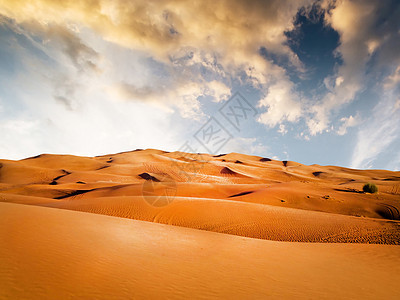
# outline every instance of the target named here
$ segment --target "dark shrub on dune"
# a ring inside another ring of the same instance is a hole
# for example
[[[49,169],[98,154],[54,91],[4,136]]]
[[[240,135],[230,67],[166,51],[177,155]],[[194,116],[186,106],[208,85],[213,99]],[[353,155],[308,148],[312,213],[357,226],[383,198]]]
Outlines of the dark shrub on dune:
[[[271,161],[271,159],[269,158],[261,158],[260,161],[263,162]]]
[[[371,183],[366,183],[363,187],[363,191],[366,193],[377,193],[378,191],[378,189],[376,185]]]

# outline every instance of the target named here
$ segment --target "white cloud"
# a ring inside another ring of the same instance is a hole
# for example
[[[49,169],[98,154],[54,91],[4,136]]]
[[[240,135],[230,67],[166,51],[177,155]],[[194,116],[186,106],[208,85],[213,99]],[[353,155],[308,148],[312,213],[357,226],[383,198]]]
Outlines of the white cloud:
[[[281,124],[280,123],[278,132],[282,134],[283,135],[287,133],[288,131],[285,125],[283,124]]]
[[[367,119],[359,126],[356,144],[352,157],[352,167],[357,168],[368,168],[373,167],[373,162],[381,154],[395,141],[399,139],[400,125],[400,110],[394,108],[396,105],[396,99],[392,93],[393,92],[387,92],[384,97],[372,110],[373,113],[371,117]]]
[[[335,81],[335,86],[338,87],[344,82],[344,78],[342,76],[338,76]]]
[[[162,86],[145,86],[139,87],[132,84],[122,83],[106,88],[110,96],[127,100],[132,100],[140,102],[145,102],[152,106],[161,108],[167,112],[171,113],[175,110],[179,112],[182,117],[198,121],[204,119],[205,115],[202,110],[199,97],[210,96],[215,102],[219,102],[228,99],[230,95],[230,89],[224,84],[215,80],[211,82],[190,82],[184,80],[175,82],[173,85],[166,88]]]
[[[302,113],[302,107],[301,100],[293,90],[293,85],[290,81],[286,80],[282,80],[274,84],[268,88],[268,92],[267,96],[260,101],[258,107],[266,107],[267,111],[261,114],[258,121],[271,127],[273,127],[280,123],[285,122],[283,121],[295,122],[301,117]]]
[[[305,132],[301,132],[297,137],[299,138],[303,138],[304,140],[309,141],[310,139],[310,138]]]
[[[316,106],[311,108],[311,111],[315,114],[314,118],[307,120],[307,125],[309,129],[311,136],[315,136],[316,134],[321,133],[328,127],[329,123],[329,121],[325,107],[320,105],[321,106]]]
[[[336,132],[337,132],[338,135],[344,135],[347,133],[347,129],[350,127],[353,127],[359,124],[360,123],[360,119],[359,116],[354,116],[354,118],[351,114],[350,116],[346,118],[346,117],[341,118],[340,120],[342,124],[341,125]]]
[[[231,93],[230,88],[223,83],[219,81],[214,80],[206,84],[206,90],[205,94],[208,95],[212,96],[214,101],[217,102],[225,101],[225,100],[229,99]]]

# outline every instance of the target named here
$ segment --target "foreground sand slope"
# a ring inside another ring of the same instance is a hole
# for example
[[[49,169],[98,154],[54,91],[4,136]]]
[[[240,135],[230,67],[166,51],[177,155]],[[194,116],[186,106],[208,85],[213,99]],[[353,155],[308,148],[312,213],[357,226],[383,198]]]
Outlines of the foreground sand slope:
[[[46,154],[18,161],[0,160],[0,202],[47,206],[181,226],[249,237],[283,241],[320,242],[346,242],[400,244],[400,173],[382,170],[357,170],[331,166],[305,165],[290,161],[279,161],[236,153],[215,155],[174,152],[170,153],[158,150],[148,149],[96,157],[82,157],[67,155],[52,155]],[[362,193],[362,185],[367,182],[375,183],[380,191],[376,194]]]
[[[76,297],[87,299],[149,299],[154,298],[187,299],[221,298],[226,299],[280,299],[284,298],[309,299],[400,299],[400,247],[387,245],[295,243],[260,240],[153,223],[72,211],[9,203],[0,203],[0,299],[70,299]]]
[[[389,221],[380,219],[360,218],[350,216],[266,205],[228,200],[201,198],[175,197],[173,202],[166,206],[160,207],[151,206],[140,196],[121,196],[117,197],[80,198],[45,204],[43,206],[68,209],[161,223],[236,235],[257,238],[280,241],[321,242],[349,242],[387,244],[400,244],[400,221]]]

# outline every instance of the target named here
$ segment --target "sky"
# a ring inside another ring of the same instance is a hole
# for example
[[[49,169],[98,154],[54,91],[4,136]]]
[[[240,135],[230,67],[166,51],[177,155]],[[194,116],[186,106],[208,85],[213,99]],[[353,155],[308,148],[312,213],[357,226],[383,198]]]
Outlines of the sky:
[[[91,156],[148,148],[213,154],[236,152],[307,164],[336,165],[355,168],[400,170],[400,2],[396,0],[319,0],[273,0],[269,1],[211,0],[194,1],[172,0],[93,0],[71,1],[43,0],[0,0],[0,159],[20,159],[44,153],[69,154]]]

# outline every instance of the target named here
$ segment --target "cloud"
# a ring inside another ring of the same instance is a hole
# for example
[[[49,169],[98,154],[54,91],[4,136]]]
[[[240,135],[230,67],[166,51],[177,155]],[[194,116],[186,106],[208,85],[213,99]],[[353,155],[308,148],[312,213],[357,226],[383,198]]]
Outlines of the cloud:
[[[203,94],[211,96],[215,102],[219,102],[223,101],[228,100],[231,93],[230,88],[226,85],[223,83],[219,81],[214,80],[206,84],[206,92]]]
[[[284,72],[262,58],[258,52],[262,46],[272,53],[287,56],[292,64],[301,68],[297,55],[286,45],[284,32],[293,28],[292,20],[299,8],[312,2],[308,0],[296,1],[232,1],[224,0],[215,2],[211,0],[191,2],[170,0],[166,1],[102,1],[90,0],[76,2],[72,1],[33,0],[28,2],[16,1],[0,3],[0,13],[14,19],[19,23],[29,23],[35,20],[43,26],[49,28],[47,34],[50,38],[57,39],[64,44],[63,50],[77,67],[96,68],[92,59],[97,53],[76,39],[71,31],[61,27],[68,23],[70,27],[87,27],[99,33],[104,39],[128,48],[146,52],[155,59],[174,68],[171,72],[177,73],[181,72],[198,82],[200,76],[212,86],[213,82],[210,78],[204,78],[203,70],[205,69],[221,76],[236,78],[244,71],[253,79],[252,83],[259,84],[264,90],[271,81],[279,80]],[[217,93],[216,99],[225,99],[227,88],[213,86],[212,90]],[[179,55],[191,50],[191,56]],[[192,70],[187,72],[188,66]]]
[[[262,123],[272,126],[284,121],[297,122],[300,117],[306,117],[311,135],[323,132],[331,123],[332,111],[352,101],[363,86],[366,65],[372,55],[386,44],[393,45],[394,35],[392,31],[389,37],[381,35],[383,30],[387,31],[388,25],[375,26],[384,6],[374,1],[320,1],[327,23],[340,34],[341,43],[336,52],[343,60],[343,64],[338,67],[336,74],[326,80],[334,82],[328,88],[329,92],[316,103],[305,107],[301,96],[294,90],[291,82],[285,78],[286,71],[261,57],[259,52],[261,48],[266,48],[268,52],[287,57],[289,62],[301,71],[304,67],[294,52],[287,46],[285,32],[293,28],[293,18],[301,7],[310,8],[315,1],[308,0],[298,1],[231,1],[225,0],[217,1],[207,0],[192,3],[174,0],[137,2],[88,0],[79,2],[47,0],[34,0],[27,2],[21,0],[0,2],[0,13],[4,14],[20,23],[36,22],[48,28],[46,34],[50,38],[59,40],[64,45],[63,50],[77,68],[97,68],[95,63],[97,52],[86,45],[79,39],[71,28],[87,27],[99,33],[104,39],[125,47],[145,52],[158,61],[171,67],[170,73],[181,74],[196,82],[204,80],[211,85],[214,81],[206,75],[221,76],[217,82],[227,82],[233,78],[238,78],[244,72],[248,77],[245,81],[260,89],[263,95],[259,105],[269,110],[259,119]],[[394,16],[389,21],[392,25],[396,20]],[[386,52],[397,47],[385,47]],[[282,84],[275,84],[279,81],[287,81]],[[391,56],[397,55],[392,50]],[[214,87],[213,91],[222,90]]]
[[[53,96],[55,100],[59,103],[63,104],[68,110],[73,110],[77,109],[77,102],[75,98],[75,94],[77,89],[79,89],[79,84],[71,78],[69,78],[66,76],[60,75],[52,80],[54,88]]]
[[[392,51],[399,42],[399,34],[395,20],[400,16],[399,9],[392,15],[387,2],[365,1],[358,0],[352,1],[347,0],[337,1],[322,1],[321,8],[325,10],[325,18],[327,23],[340,34],[340,46],[334,51],[344,62],[338,67],[335,74],[325,79],[325,84],[328,91],[317,104],[313,106],[310,110],[313,115],[307,122],[311,134],[315,135],[324,131],[330,126],[332,115],[342,107],[355,100],[358,93],[366,89],[365,83],[370,75],[376,76],[384,68],[390,67],[393,62],[396,67],[400,60],[400,54],[396,51]],[[391,62],[387,59],[385,64],[382,58],[382,53],[388,53]],[[375,68],[375,72],[367,74],[369,68]],[[374,61],[374,54],[380,59]],[[383,19],[387,20],[381,23]]]
[[[99,72],[99,68],[96,63],[99,58],[99,54],[93,49],[84,44],[80,38],[71,30],[65,27],[58,25],[54,25],[52,24],[45,27],[46,29],[43,35],[47,40],[45,41],[45,45],[49,43],[56,45],[61,45],[62,51],[71,61],[76,68],[80,71]]]
[[[336,132],[337,132],[338,135],[344,135],[347,133],[347,129],[350,127],[353,127],[359,124],[360,122],[360,117],[356,115],[356,116],[353,117],[351,114],[350,116],[346,118],[346,117],[341,118],[340,120],[342,124],[341,125]]]
[[[278,132],[282,134],[283,135],[285,135],[288,131],[285,125],[284,124],[280,124],[279,127],[279,128]]]
[[[199,49],[226,54],[234,52],[250,53],[256,53],[261,46],[267,46],[272,51],[282,54],[282,52],[292,55],[290,49],[282,43],[286,40],[283,32],[292,26],[292,18],[300,7],[312,1],[246,1],[248,2],[223,0],[217,2],[209,0],[190,3],[183,1],[168,0],[164,1],[127,2],[122,0],[112,1],[101,1],[91,0],[75,2],[68,1],[62,2],[54,0],[33,0],[28,3],[16,0],[11,2],[3,0],[0,12],[22,22],[35,18],[46,24],[53,23],[79,23],[87,26],[99,32],[107,39],[130,48],[141,48],[147,51],[151,51],[154,56],[167,58],[178,49],[189,46]],[[235,60],[235,55],[227,56],[223,59]]]
[[[267,125],[273,127],[285,121],[296,122],[302,115],[302,107],[301,100],[297,94],[293,90],[293,84],[288,80],[283,80],[276,83],[269,87],[268,92],[266,97],[259,101],[259,107],[267,107],[267,111],[261,114],[259,118],[259,122]]]
[[[53,90],[53,97],[56,102],[63,105],[69,110],[73,110],[77,109],[78,101],[74,95],[79,94],[84,85],[86,78],[99,74],[100,70],[98,63],[100,56],[97,52],[83,42],[72,29],[54,24],[42,24],[35,20],[19,24],[8,18],[0,15],[0,21],[3,27],[13,34],[15,38],[13,43],[6,51],[12,52],[16,60],[22,62],[21,67],[15,69],[15,73],[19,72],[21,77],[27,77],[28,73],[31,77],[30,81],[37,80],[42,84],[50,83]]]
[[[374,166],[374,161],[384,155],[390,155],[389,159],[389,163],[386,168],[395,170],[399,168],[400,162],[399,155],[397,155],[390,154],[390,147],[394,147],[396,154],[399,146],[400,133],[400,99],[399,95],[400,87],[400,81],[398,78],[398,74],[400,67],[398,67],[383,80],[380,85],[381,98],[372,110],[373,114],[365,121],[361,125],[358,130],[356,146],[355,146],[352,159],[352,166],[356,168],[369,168]]]
[[[387,89],[392,89],[396,87],[400,82],[400,65],[399,65],[394,72],[387,77],[384,81],[384,88]]]
[[[104,92],[106,86],[114,82],[115,78],[107,60],[101,66],[107,73],[98,72],[86,64],[86,52],[75,52],[78,65],[74,63],[71,57],[64,52],[64,41],[48,40],[48,26],[26,27],[28,23],[18,24],[8,19],[6,23],[2,23],[1,29],[7,32],[7,39],[1,34],[1,51],[12,69],[2,69],[0,73],[0,100],[4,110],[0,119],[0,134],[2,141],[0,148],[0,158],[18,159],[43,153],[65,153],[81,155],[95,155],[148,147],[174,149],[174,145],[181,142],[182,130],[171,123],[171,114],[162,110],[135,102],[128,102],[119,105]],[[81,35],[79,40],[89,48],[88,41],[83,39],[87,35]],[[89,59],[97,59],[96,55]],[[96,38],[94,45],[98,46]],[[131,70],[126,70],[127,76]]]
[[[399,139],[400,125],[400,110],[397,104],[399,100],[390,92],[387,92],[381,102],[377,103],[375,107],[372,109],[373,113],[371,117],[366,120],[359,126],[356,143],[352,157],[352,162],[351,164],[353,168],[372,168],[374,160],[387,150],[389,146]]]
[[[60,53],[62,53],[66,56],[79,72],[101,72],[97,64],[97,63],[100,58],[99,54],[93,49],[87,45],[80,39],[78,29],[73,26],[64,26],[56,23],[44,24],[35,19],[30,19],[20,23],[16,23],[15,20],[11,19],[0,14],[0,23],[12,30],[15,33],[24,37],[39,51],[46,54],[51,59],[57,61],[61,59]],[[1,10],[1,3],[0,5],[0,12]]]
[[[134,84],[122,83],[109,89],[110,95],[127,100],[143,101],[161,108],[171,113],[174,111],[169,108],[173,105],[177,111],[179,111],[182,117],[197,120],[202,120],[205,116],[201,109],[201,106],[199,98],[207,96],[211,97],[216,102],[228,99],[230,95],[230,90],[224,83],[216,81],[208,82],[189,82],[181,80],[182,82],[176,81],[174,85],[167,88],[164,86],[135,86]]]

